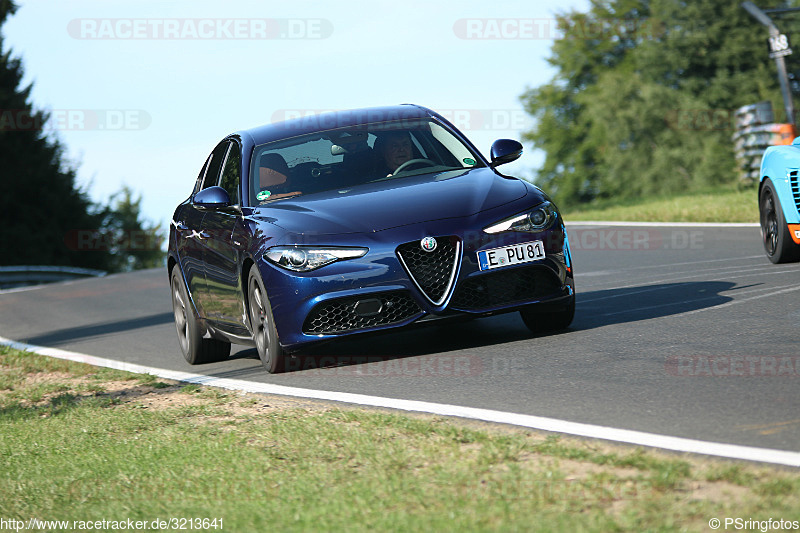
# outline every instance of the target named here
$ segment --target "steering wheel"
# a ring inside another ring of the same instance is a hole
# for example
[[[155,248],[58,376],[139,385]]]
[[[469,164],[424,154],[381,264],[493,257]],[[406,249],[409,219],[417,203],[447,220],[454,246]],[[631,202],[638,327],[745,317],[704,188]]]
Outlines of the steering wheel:
[[[433,167],[438,164],[428,159],[419,159],[412,159],[401,164],[392,174],[395,175],[409,166],[413,164],[419,164],[417,163],[426,164]]]

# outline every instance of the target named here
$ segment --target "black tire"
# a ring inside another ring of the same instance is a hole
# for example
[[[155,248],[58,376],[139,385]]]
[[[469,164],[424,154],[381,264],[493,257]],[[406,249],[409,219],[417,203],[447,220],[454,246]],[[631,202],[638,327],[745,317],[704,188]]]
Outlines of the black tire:
[[[263,366],[270,373],[282,373],[285,369],[285,353],[280,345],[271,306],[262,280],[257,268],[254,264],[250,270],[248,277],[248,310],[253,338]]]
[[[568,328],[573,321],[575,310],[575,295],[573,294],[564,308],[557,310],[552,310],[544,312],[535,306],[519,310],[523,321],[530,331],[536,334],[542,334],[560,331]]]
[[[767,258],[774,264],[799,261],[800,257],[800,248],[792,239],[784,215],[783,210],[772,183],[768,177],[762,187],[759,200],[759,209],[762,240]]]
[[[171,271],[171,288],[173,309],[175,317],[175,323],[180,347],[186,361],[192,365],[202,364],[220,361],[225,359],[230,355],[231,343],[214,339],[204,339],[202,333],[198,319],[190,300],[184,283],[177,265]]]

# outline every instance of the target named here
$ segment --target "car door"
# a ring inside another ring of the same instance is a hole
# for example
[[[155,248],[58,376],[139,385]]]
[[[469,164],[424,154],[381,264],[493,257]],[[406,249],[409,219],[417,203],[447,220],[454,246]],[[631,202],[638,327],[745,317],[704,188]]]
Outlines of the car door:
[[[204,232],[208,235],[203,252],[203,259],[206,275],[207,301],[206,306],[208,317],[217,322],[239,327],[246,327],[246,320],[242,282],[239,275],[242,253],[245,245],[244,222],[241,213],[241,190],[242,160],[241,147],[236,140],[229,140],[229,146],[219,179],[217,184],[226,190],[231,200],[231,206],[224,208],[206,210],[202,223]]]
[[[205,215],[205,211],[194,204],[193,200],[196,193],[217,183],[223,160],[227,152],[228,142],[218,144],[208,157],[201,171],[189,201],[182,206],[176,219],[173,223],[177,234],[177,252],[181,262],[184,275],[191,295],[201,315],[205,316],[202,307],[207,291],[203,249],[205,245],[202,229],[202,221]]]

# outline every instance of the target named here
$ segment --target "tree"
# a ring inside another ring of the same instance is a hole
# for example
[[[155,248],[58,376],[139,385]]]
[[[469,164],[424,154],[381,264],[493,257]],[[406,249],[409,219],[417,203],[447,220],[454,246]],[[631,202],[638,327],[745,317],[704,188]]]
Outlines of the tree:
[[[90,213],[91,204],[85,192],[75,187],[75,170],[65,162],[61,145],[43,133],[42,128],[48,118],[47,114],[34,110],[28,100],[32,86],[20,88],[23,72],[20,60],[12,57],[10,51],[5,51],[0,37],[0,174],[3,190],[0,200],[0,261],[5,264],[38,264],[98,267],[98,258],[68,249],[64,244],[64,228],[98,227],[99,218]],[[17,9],[11,0],[3,0],[0,4],[0,24]]]
[[[120,227],[132,235],[137,231],[148,233],[158,232],[158,227],[143,227],[139,217],[139,199],[133,202],[130,190],[122,189],[123,198],[115,207],[93,205],[85,190],[76,185],[76,169],[65,157],[63,147],[55,136],[45,132],[49,114],[35,109],[29,101],[32,85],[22,88],[23,69],[20,59],[12,57],[11,51],[5,48],[0,34],[0,182],[2,189],[0,196],[0,265],[41,265],[72,266],[114,271],[150,266],[156,262],[152,252],[121,247],[97,246],[90,236],[115,234],[119,237]],[[0,26],[17,10],[13,0],[0,0]]]
[[[733,153],[734,109],[763,100],[771,100],[776,110],[782,109],[774,65],[767,60],[765,29],[741,8],[739,3],[722,0],[697,0],[689,3],[676,0],[593,0],[588,13],[571,12],[557,16],[564,37],[554,42],[550,63],[558,69],[554,79],[545,85],[527,90],[521,98],[527,112],[534,116],[536,127],[522,136],[546,153],[544,163],[538,171],[537,182],[545,187],[560,204],[571,205],[600,198],[622,198],[693,190],[735,182],[737,177]]]
[[[165,254],[161,249],[165,239],[161,231],[160,225],[154,225],[141,219],[140,212],[141,195],[134,199],[133,191],[125,185],[122,190],[111,198],[111,202],[102,212],[103,220],[98,235],[97,246],[110,252],[112,257],[111,271],[126,271],[163,266]]]

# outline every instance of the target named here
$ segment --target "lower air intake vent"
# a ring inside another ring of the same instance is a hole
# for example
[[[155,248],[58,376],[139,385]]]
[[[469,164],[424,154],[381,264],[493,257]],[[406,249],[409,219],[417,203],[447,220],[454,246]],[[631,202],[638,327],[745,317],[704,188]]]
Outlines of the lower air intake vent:
[[[450,308],[474,311],[493,308],[516,303],[537,300],[554,294],[561,290],[561,283],[555,274],[547,268],[538,266],[512,268],[508,270],[474,276],[461,283],[456,290],[455,294],[449,305]]]
[[[310,335],[333,334],[342,333],[398,323],[408,319],[422,312],[419,306],[407,291],[392,291],[366,296],[359,296],[339,298],[326,301],[315,306],[306,318],[303,328],[303,332]]]

